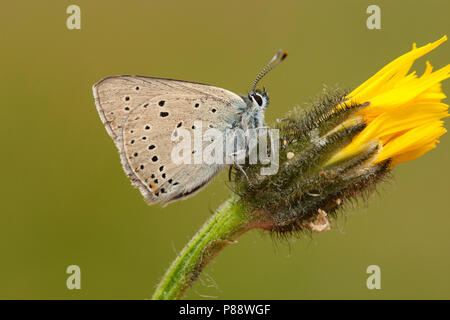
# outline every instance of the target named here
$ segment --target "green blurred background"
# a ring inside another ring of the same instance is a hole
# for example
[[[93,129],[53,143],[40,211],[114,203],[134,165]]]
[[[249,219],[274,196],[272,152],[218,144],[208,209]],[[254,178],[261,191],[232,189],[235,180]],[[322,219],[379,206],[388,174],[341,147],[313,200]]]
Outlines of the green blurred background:
[[[263,81],[271,96],[271,105],[267,113],[269,123],[320,91],[324,84],[353,88],[364,81],[392,59],[410,50],[412,43],[426,44],[449,32],[450,1],[99,1],[2,1],[0,13],[2,121],[0,128],[2,171],[0,229],[0,299],[145,299],[150,297],[157,282],[177,253],[213,211],[229,194],[225,173],[195,197],[164,207],[146,205],[140,193],[132,187],[122,170],[117,151],[101,122],[94,105],[91,86],[105,75],[135,74],[188,80],[216,85],[240,93],[246,93],[257,73],[279,47],[290,52],[289,58]],[[449,180],[450,138],[449,134],[442,137],[439,147],[420,159],[394,168],[395,180],[382,186],[368,207],[360,206],[340,219],[334,229],[325,233],[290,241],[274,241],[270,235],[256,231],[250,232],[220,254],[185,297],[192,299],[341,299],[450,298],[450,249]],[[446,43],[415,65],[420,74],[428,58],[436,68],[450,63],[450,43]],[[82,290],[66,289],[66,267],[72,264],[82,267]],[[381,6],[382,30],[368,30],[366,9],[371,3]],[[381,290],[368,290],[366,268],[373,263],[381,267]],[[72,3],[81,7],[81,30],[68,30],[66,9]],[[442,85],[445,92],[450,93],[450,80]]]

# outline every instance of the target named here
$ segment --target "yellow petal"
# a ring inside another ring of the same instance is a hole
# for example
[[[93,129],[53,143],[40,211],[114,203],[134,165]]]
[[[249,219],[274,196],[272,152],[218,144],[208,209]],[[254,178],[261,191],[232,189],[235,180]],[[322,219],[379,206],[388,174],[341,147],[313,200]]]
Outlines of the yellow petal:
[[[437,121],[437,122],[420,126],[409,131],[395,139],[391,140],[390,142],[383,146],[383,148],[377,157],[375,163],[391,158],[399,157],[405,157],[405,154],[412,152],[413,154],[418,152],[418,150],[431,150],[439,137],[446,132],[446,129],[442,127],[442,121]],[[400,158],[401,160],[406,161],[404,158]]]
[[[420,48],[416,48],[394,60],[383,68],[372,77],[349,94],[350,100],[370,101],[369,97],[374,96],[383,89],[383,85],[391,78],[396,81],[396,77],[392,78],[397,72],[398,77],[407,73],[415,60],[433,50],[447,40],[447,36],[443,36],[442,38],[432,43],[430,43]]]
[[[414,45],[412,50],[391,62],[347,96],[346,102],[337,108],[353,103],[358,104],[368,103],[370,104],[348,120],[363,118],[366,128],[354,138],[350,144],[331,158],[327,163],[330,164],[355,155],[375,144],[379,145],[380,149],[375,157],[371,161],[375,163],[388,159],[392,159],[392,165],[417,158],[434,148],[438,138],[446,132],[441,119],[448,116],[448,105],[440,102],[446,97],[441,88],[441,82],[450,77],[450,64],[434,72],[431,65],[427,60],[425,70],[421,76],[417,76],[415,71],[408,73],[415,60],[434,49],[448,39],[445,35],[439,40],[419,48]]]

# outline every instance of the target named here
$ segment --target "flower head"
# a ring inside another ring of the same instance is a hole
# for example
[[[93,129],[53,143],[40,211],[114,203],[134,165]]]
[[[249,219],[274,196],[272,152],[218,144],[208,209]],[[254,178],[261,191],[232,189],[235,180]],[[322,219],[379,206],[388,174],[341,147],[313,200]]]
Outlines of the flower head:
[[[415,60],[431,51],[447,40],[446,35],[439,40],[419,48],[414,44],[413,49],[390,63],[368,80],[346,96],[345,102],[337,108],[344,107],[349,104],[359,104],[367,102],[368,106],[349,118],[350,123],[359,118],[367,125],[365,129],[353,139],[352,143],[329,159],[329,165],[357,153],[362,149],[375,144],[381,146],[371,161],[376,163],[392,158],[391,166],[405,161],[409,161],[421,156],[435,147],[439,137],[446,132],[441,119],[448,116],[448,106],[440,101],[446,97],[442,91],[440,82],[450,77],[450,64],[434,72],[431,64],[427,61],[425,71],[422,76],[417,76],[415,71],[408,74]]]
[[[439,40],[419,48],[413,45],[413,49],[390,63],[352,92],[328,91],[307,110],[296,108],[274,127],[280,129],[280,164],[278,173],[271,176],[260,176],[260,165],[248,165],[244,167],[246,174],[235,170],[237,192],[249,211],[259,213],[262,228],[281,233],[306,229],[324,231],[329,229],[328,217],[332,217],[341,205],[347,201],[373,190],[378,182],[383,180],[393,166],[401,162],[413,160],[434,148],[439,137],[446,132],[442,119],[448,115],[448,106],[440,101],[446,97],[441,89],[441,81],[450,77],[450,64],[434,72],[432,66],[427,62],[425,72],[420,76],[410,70],[415,60],[436,48],[446,40],[445,36]]]

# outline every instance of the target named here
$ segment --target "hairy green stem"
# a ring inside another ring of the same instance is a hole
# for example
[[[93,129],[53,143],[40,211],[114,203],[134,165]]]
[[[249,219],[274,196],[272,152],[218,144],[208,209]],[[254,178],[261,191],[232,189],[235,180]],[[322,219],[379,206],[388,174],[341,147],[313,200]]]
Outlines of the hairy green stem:
[[[250,229],[251,219],[244,209],[238,197],[234,195],[219,208],[216,212],[202,227],[183,249],[168,269],[157,287],[152,299],[157,300],[167,300],[180,299],[186,290],[199,275],[201,271],[207,264],[212,259],[227,245],[234,242],[237,237],[246,231]]]

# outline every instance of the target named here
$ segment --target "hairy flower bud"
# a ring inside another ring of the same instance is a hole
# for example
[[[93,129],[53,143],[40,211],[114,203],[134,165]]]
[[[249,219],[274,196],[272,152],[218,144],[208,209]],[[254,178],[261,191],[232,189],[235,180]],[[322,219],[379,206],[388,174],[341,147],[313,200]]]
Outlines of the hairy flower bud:
[[[346,95],[341,90],[327,93],[306,111],[296,108],[274,127],[280,130],[280,165],[277,175],[260,176],[260,165],[245,166],[246,178],[239,170],[235,170],[236,191],[250,211],[259,212],[271,223],[265,223],[265,228],[277,232],[290,232],[306,228],[316,231],[325,231],[329,228],[322,229],[317,227],[317,220],[327,221],[326,215],[332,215],[345,200],[360,194],[382,179],[389,170],[390,159],[375,165],[367,165],[366,160],[373,156],[378,149],[377,145],[368,146],[352,156],[337,164],[326,165],[330,158],[351,143],[354,137],[366,127],[365,121],[354,121],[345,126],[341,124],[368,104],[354,104],[333,112],[336,106],[343,102]]]

